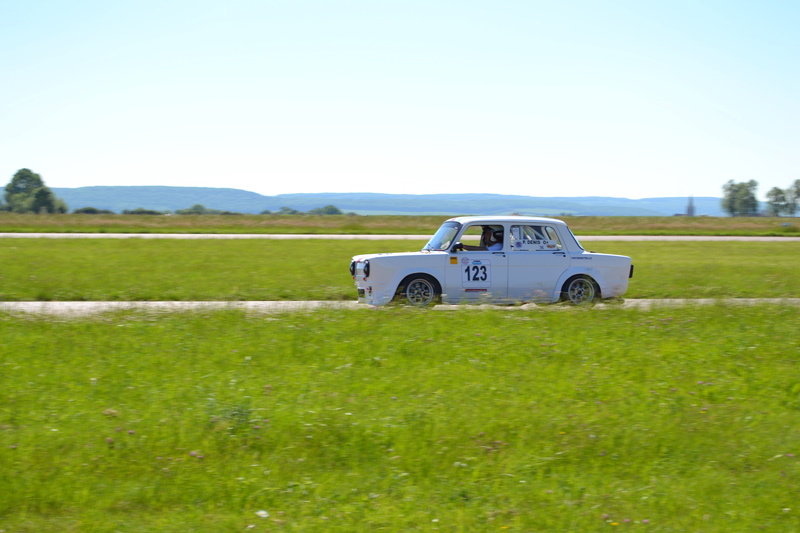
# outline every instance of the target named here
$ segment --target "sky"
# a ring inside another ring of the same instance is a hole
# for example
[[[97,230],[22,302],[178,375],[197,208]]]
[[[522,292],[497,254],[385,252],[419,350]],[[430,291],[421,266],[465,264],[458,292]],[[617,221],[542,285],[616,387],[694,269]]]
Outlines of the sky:
[[[21,167],[39,173],[48,186],[155,185],[240,188],[266,195],[324,192],[441,193],[489,193],[534,196],[612,196],[632,199],[671,196],[721,196],[724,182],[757,180],[760,199],[773,187],[786,188],[800,176],[800,4],[797,0],[573,0],[553,1],[525,0],[213,0],[0,0],[0,187]]]

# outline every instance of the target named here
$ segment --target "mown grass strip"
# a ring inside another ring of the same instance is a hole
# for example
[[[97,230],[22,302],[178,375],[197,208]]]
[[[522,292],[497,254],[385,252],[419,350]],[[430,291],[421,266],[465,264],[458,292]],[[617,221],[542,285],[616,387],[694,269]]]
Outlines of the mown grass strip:
[[[794,490],[800,481],[800,382],[795,371],[800,357],[800,311],[777,306],[731,307],[720,306],[645,311],[548,308],[522,313],[467,308],[456,313],[402,309],[296,313],[268,317],[237,312],[165,314],[119,313],[96,319],[45,320],[0,314],[0,518],[8,531],[205,531],[282,529],[300,531],[599,531],[628,528],[644,531],[792,531],[800,529]]]
[[[446,217],[416,216],[381,216],[373,217],[351,216],[314,216],[246,215],[238,216],[204,215],[167,216],[139,215],[26,215],[0,212],[0,232],[109,233],[220,233],[331,234],[432,234]]]
[[[244,300],[355,300],[355,290],[348,272],[349,258],[359,253],[419,250],[424,243],[420,241],[226,240],[64,239],[0,239],[0,301],[71,301]],[[598,251],[632,256],[636,270],[626,298],[753,298],[800,297],[800,243],[640,242],[618,242],[589,243]]]
[[[432,234],[448,216],[365,216],[251,215],[231,216],[215,215],[185,215],[165,216],[143,215],[43,215],[0,213],[0,232],[47,232],[126,233],[271,233],[286,234],[297,233],[320,234],[336,233],[343,234]],[[800,236],[800,224],[793,218],[747,217],[555,217],[566,221],[577,235],[721,235]]]

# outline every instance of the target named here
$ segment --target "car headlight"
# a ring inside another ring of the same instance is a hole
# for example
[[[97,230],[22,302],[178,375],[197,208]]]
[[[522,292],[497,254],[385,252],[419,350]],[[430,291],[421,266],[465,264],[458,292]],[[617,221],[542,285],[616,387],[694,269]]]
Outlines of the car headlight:
[[[364,265],[363,272],[365,277],[368,277],[370,273],[370,264],[368,260],[363,263],[365,263]]]
[[[353,276],[355,275],[356,267],[356,263],[355,261],[351,261],[349,266],[349,270],[352,277]]]

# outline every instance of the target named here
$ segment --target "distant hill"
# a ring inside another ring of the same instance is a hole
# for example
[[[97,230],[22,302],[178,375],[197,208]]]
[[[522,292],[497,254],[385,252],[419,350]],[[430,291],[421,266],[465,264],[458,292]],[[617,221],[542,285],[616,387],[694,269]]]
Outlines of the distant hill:
[[[254,214],[267,210],[278,211],[283,207],[306,211],[332,204],[343,211],[366,215],[389,214],[402,215],[519,214],[552,216],[563,215],[588,216],[667,216],[686,213],[688,202],[686,197],[651,198],[637,200],[608,197],[537,197],[490,194],[439,194],[421,195],[366,193],[313,193],[266,196],[239,189],[223,188],[154,186],[93,186],[74,188],[52,188],[53,192],[67,203],[70,210],[86,207],[111,210],[118,213],[139,208],[161,211],[174,211],[200,204],[210,209]],[[693,199],[697,215],[726,216],[720,207],[721,199],[713,197],[699,197]]]

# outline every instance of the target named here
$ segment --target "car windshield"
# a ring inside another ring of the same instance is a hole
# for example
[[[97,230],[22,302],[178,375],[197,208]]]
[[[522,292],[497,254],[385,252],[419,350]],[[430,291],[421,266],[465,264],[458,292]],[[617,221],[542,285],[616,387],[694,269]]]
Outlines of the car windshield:
[[[437,231],[422,249],[424,251],[443,251],[448,249],[453,244],[453,240],[461,227],[461,224],[457,222],[445,222]]]

